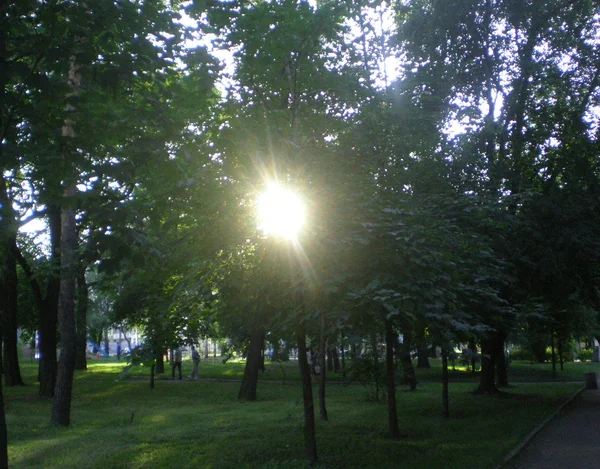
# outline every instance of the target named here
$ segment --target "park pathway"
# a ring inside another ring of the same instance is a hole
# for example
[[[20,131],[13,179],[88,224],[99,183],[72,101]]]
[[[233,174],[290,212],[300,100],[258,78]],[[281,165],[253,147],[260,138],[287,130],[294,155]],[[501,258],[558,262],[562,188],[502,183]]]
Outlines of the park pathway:
[[[505,466],[505,469],[593,469],[600,468],[600,390],[585,390],[561,411],[559,415],[543,428],[515,458]]]

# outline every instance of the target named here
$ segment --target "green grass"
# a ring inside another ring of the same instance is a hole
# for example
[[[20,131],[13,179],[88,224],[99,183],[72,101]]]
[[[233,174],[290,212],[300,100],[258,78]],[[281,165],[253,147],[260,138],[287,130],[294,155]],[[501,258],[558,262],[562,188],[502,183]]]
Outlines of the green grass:
[[[527,382],[583,382],[585,372],[594,371],[600,373],[600,363],[585,362],[581,363],[565,363],[563,372],[557,364],[557,378],[552,378],[552,367],[550,363],[538,364],[532,364],[526,361],[513,361],[509,368],[509,379],[510,383]],[[200,369],[201,378],[207,379],[224,380],[232,379],[241,380],[246,362],[242,360],[231,360],[224,364],[220,358],[211,358],[201,360]],[[265,371],[259,374],[259,381],[299,381],[300,377],[297,361],[293,361],[279,363],[266,361],[265,366]],[[439,383],[441,379],[441,359],[430,359],[431,369],[415,369],[419,382]],[[450,366],[449,375],[450,383],[477,383],[479,376],[478,372],[474,374],[457,362],[454,370]],[[128,375],[128,379],[144,378],[149,379],[149,368],[138,367],[133,369]],[[327,376],[329,381],[349,383],[351,374],[345,379],[338,373],[329,372]],[[89,362],[99,366],[115,367],[119,364],[114,361],[102,359],[98,361],[93,360]],[[192,364],[190,360],[183,360],[183,376],[190,376],[192,371]],[[171,379],[171,373],[169,364],[165,364],[166,373],[162,375],[157,375],[157,379]]]
[[[51,402],[37,396],[37,385],[5,389],[11,468],[125,468],[129,469],[144,468],[304,468],[302,431],[303,421],[301,389],[298,383],[260,380],[258,402],[236,402],[238,382],[158,380],[154,390],[149,388],[147,378],[118,380],[122,364],[101,361],[90,364],[89,372],[77,372],[73,398],[72,425],[68,430],[49,425]],[[368,389],[362,386],[331,385],[328,389],[329,423],[317,423],[320,468],[486,468],[493,467],[533,428],[579,388],[578,384],[545,385],[521,384],[513,386],[503,398],[476,397],[471,394],[473,383],[452,383],[450,399],[452,417],[448,420],[441,418],[441,388],[439,384],[422,381],[417,392],[398,391],[401,441],[387,439],[387,411],[385,403],[368,401]],[[239,376],[244,364],[210,365],[204,360],[200,373],[218,378]],[[33,383],[35,372],[33,364],[27,363],[23,365],[27,383]],[[192,369],[186,362],[186,375]]]

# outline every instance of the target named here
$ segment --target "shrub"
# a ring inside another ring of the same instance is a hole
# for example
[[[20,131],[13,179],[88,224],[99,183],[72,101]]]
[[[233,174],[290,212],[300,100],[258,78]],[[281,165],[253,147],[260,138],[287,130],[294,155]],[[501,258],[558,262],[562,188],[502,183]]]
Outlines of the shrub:
[[[591,349],[581,349],[578,353],[578,359],[582,361],[591,360],[593,356],[593,350]]]

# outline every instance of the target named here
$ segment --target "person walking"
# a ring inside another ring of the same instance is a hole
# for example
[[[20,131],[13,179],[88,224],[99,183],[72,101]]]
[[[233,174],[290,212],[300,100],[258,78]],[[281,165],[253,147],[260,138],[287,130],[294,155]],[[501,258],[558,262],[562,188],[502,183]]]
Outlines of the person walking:
[[[174,356],[172,367],[172,378],[174,381],[175,377],[175,369],[178,368],[179,370],[179,374],[178,379],[182,381],[182,350],[179,346],[175,351]]]
[[[191,350],[192,348],[192,353],[193,369],[191,377],[193,379],[198,379],[199,377],[199,371],[198,369],[200,361],[200,356],[198,352],[194,346],[192,345]]]

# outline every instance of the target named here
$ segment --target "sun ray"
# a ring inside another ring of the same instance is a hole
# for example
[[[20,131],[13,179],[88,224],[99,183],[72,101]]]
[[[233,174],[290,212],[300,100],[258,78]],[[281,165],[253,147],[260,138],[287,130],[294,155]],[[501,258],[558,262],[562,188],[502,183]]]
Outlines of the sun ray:
[[[266,236],[277,236],[291,240],[295,240],[305,221],[305,209],[303,201],[294,193],[277,184],[274,184],[268,187],[267,191],[260,195],[257,202],[259,229],[263,231]]]

